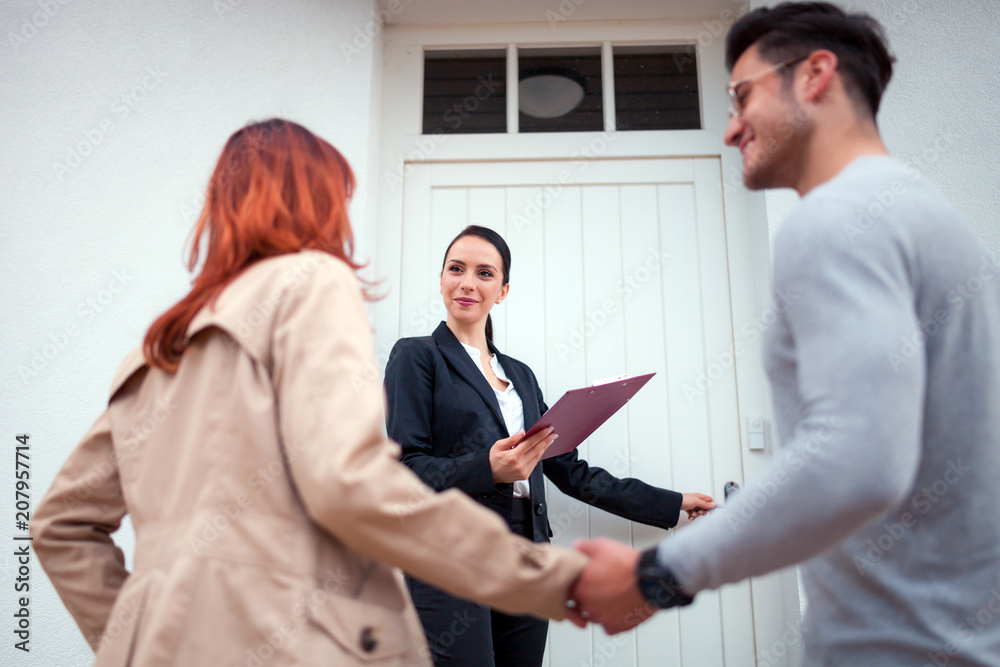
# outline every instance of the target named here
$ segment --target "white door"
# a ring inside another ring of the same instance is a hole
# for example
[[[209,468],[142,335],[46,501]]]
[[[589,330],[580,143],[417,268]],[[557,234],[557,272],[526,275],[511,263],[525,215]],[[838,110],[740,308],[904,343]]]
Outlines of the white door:
[[[673,158],[665,159],[565,160],[414,164],[404,182],[398,311],[399,336],[428,335],[444,316],[438,282],[445,247],[470,222],[494,228],[507,240],[512,252],[510,294],[493,312],[497,347],[532,367],[550,405],[565,391],[611,375],[657,373],[637,396],[580,448],[583,458],[620,476],[635,476],[652,484],[681,491],[705,491],[721,499],[724,483],[743,478],[735,375],[732,364],[707,379],[705,372],[719,352],[734,348],[726,233],[718,158]],[[701,594],[691,608],[663,613],[634,632],[611,638],[598,629],[579,630],[566,623],[552,625],[547,660],[551,666],[605,665],[698,666],[753,664],[754,638],[750,585],[744,583]],[[626,521],[568,498],[549,485],[550,519],[557,543],[569,547],[575,539],[605,536],[646,549],[668,534],[664,531]]]
[[[720,500],[725,482],[742,482],[766,464],[773,444],[767,437],[771,406],[759,353],[759,324],[767,319],[770,296],[769,239],[766,218],[742,187],[739,154],[722,146],[726,102],[723,39],[706,39],[705,24],[693,19],[388,27],[385,33],[376,219],[367,225],[364,240],[373,262],[367,275],[383,281],[385,298],[371,305],[381,366],[398,336],[427,335],[445,315],[437,283],[446,244],[470,222],[494,227],[505,236],[513,251],[511,296],[494,312],[497,345],[534,368],[550,405],[565,391],[613,374],[658,373],[624,410],[582,446],[582,456],[620,476],[630,475],[673,490],[707,491]],[[692,607],[660,614],[635,632],[608,639],[598,628],[580,632],[566,624],[553,624],[547,659],[551,667],[666,665],[697,667],[784,665],[799,651],[797,581],[792,570],[700,594]],[[425,50],[506,48],[508,80],[516,79],[521,49],[600,44],[605,132],[520,132],[516,85],[507,90],[507,133],[423,135],[423,73]],[[616,45],[696,44],[702,119],[701,130],[616,131],[613,55]],[[664,532],[624,521],[569,500],[550,487],[550,517],[558,544],[569,545],[578,537],[608,536],[644,548],[665,536]],[[749,436],[748,424],[764,424],[765,438]]]

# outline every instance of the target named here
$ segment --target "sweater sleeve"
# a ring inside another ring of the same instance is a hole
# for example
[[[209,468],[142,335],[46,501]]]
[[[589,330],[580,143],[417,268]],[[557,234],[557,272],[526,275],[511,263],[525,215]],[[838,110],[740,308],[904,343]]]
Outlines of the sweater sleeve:
[[[829,198],[802,204],[780,230],[774,247],[775,290],[796,296],[775,327],[784,327],[784,337],[775,339],[773,353],[782,361],[787,375],[775,379],[775,400],[780,419],[784,414],[783,445],[766,467],[724,508],[659,543],[659,561],[671,569],[688,594],[766,573],[812,557],[839,543],[900,501],[911,487],[919,462],[925,367],[923,355],[898,368],[888,361],[904,337],[918,330],[905,243],[888,223],[870,228],[863,236],[849,238],[842,223],[856,218],[856,210]]]

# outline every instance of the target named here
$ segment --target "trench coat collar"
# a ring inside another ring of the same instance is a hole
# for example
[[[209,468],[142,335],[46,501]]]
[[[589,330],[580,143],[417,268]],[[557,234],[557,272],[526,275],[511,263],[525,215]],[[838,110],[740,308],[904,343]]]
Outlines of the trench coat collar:
[[[144,356],[142,347],[137,347],[130,351],[117,370],[113,378],[109,394],[109,403],[131,377],[141,370],[145,370],[148,366]]]

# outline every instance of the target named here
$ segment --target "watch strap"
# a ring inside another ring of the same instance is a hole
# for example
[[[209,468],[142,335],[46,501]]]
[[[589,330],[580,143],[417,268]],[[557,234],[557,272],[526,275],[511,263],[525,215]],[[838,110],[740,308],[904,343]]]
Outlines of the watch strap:
[[[648,604],[658,609],[665,609],[677,606],[687,606],[693,602],[693,598],[685,593],[671,570],[658,562],[656,547],[642,552],[637,568],[637,577],[639,590]]]

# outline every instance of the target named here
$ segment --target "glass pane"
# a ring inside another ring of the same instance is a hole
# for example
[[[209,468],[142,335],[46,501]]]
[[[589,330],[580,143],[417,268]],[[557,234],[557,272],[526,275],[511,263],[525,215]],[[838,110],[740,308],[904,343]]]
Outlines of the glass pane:
[[[613,48],[616,116],[616,129],[620,131],[641,130],[700,129],[701,121],[696,52],[694,45],[672,46],[618,47]]]
[[[499,50],[426,51],[424,66],[423,133],[506,133],[506,50]]]
[[[603,131],[603,108],[600,47],[573,48],[523,49],[518,52],[519,70],[519,132],[538,132]]]

